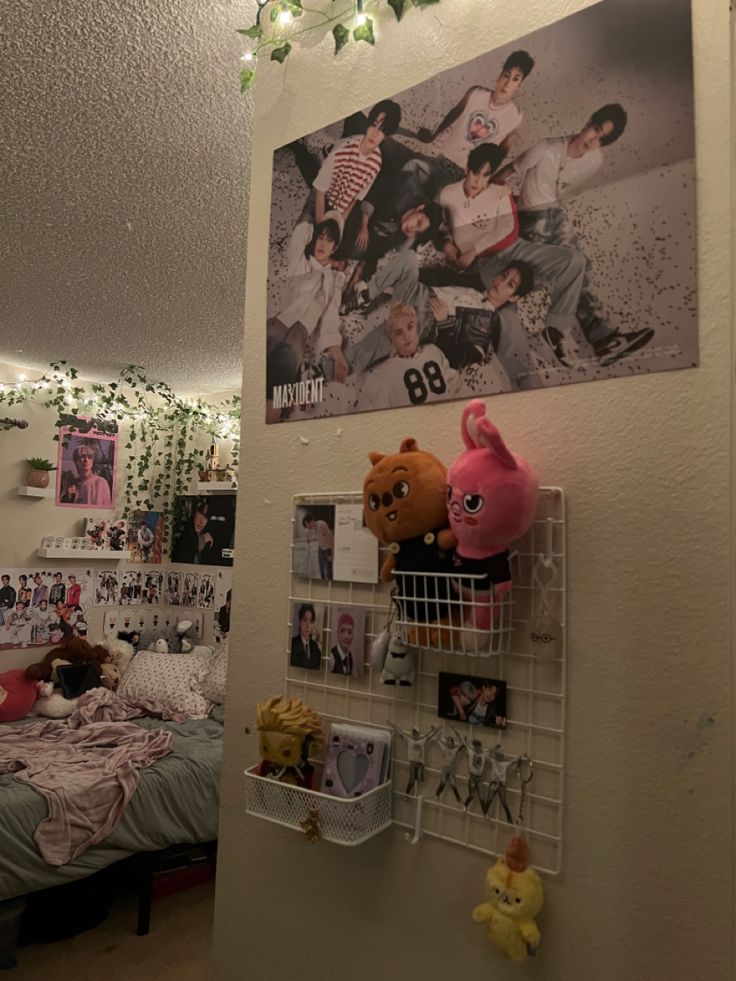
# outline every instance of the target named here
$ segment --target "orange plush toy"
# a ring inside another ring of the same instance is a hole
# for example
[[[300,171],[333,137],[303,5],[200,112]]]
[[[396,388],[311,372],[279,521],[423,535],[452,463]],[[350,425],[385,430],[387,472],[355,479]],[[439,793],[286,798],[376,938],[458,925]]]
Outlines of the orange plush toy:
[[[407,438],[402,442],[398,453],[386,455],[373,452],[369,454],[372,467],[364,481],[364,514],[367,527],[383,543],[388,545],[390,553],[381,570],[381,579],[385,582],[397,581],[402,618],[421,623],[438,623],[448,615],[450,559],[455,540],[449,528],[446,506],[446,468],[433,454],[420,450],[414,438]],[[427,632],[414,631],[410,642],[420,645],[427,645]]]

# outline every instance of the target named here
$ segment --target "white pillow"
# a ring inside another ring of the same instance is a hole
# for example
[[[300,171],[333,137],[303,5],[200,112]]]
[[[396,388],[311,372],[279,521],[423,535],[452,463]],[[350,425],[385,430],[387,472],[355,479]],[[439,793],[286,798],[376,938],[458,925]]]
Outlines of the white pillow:
[[[225,704],[227,668],[227,650],[220,650],[209,659],[206,666],[192,677],[191,683],[192,689],[200,694],[205,698],[217,704]]]
[[[211,646],[203,645],[194,645],[191,651],[186,653],[197,655],[205,655],[211,657],[213,653],[213,649]]]
[[[190,687],[193,676],[202,672],[211,660],[208,656],[178,653],[168,654],[144,651],[136,654],[116,693],[122,698],[131,701],[144,697],[157,701],[170,710],[184,715],[192,719],[205,719],[209,713],[214,703]]]

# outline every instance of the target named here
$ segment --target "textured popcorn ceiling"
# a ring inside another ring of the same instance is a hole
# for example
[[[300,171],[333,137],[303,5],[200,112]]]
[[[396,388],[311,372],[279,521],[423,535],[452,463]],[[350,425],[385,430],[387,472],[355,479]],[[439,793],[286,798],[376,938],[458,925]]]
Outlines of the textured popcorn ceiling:
[[[18,0],[4,5],[0,65],[0,169],[3,199],[0,238],[0,360],[38,367],[63,356],[89,374],[108,378],[126,363],[135,362],[182,392],[211,391],[240,386],[244,290],[245,222],[249,114],[236,79],[242,45],[234,30],[249,23],[250,0]]]

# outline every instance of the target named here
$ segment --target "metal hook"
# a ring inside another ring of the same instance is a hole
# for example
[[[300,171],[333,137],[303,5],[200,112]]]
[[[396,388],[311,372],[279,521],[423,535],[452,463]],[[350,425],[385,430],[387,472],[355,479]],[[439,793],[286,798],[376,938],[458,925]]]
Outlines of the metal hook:
[[[517,758],[515,766],[520,782],[520,795],[519,810],[516,824],[519,829],[523,828],[524,813],[527,796],[527,787],[533,778],[534,772],[533,760],[527,754],[523,754]],[[525,772],[529,775],[524,776]]]

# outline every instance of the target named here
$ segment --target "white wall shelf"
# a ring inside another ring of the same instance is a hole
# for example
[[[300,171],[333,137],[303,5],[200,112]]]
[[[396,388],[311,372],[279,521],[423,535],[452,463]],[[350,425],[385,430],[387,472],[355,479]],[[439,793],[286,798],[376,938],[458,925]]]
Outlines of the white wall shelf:
[[[197,487],[197,493],[200,495],[210,495],[232,493],[237,492],[237,483],[233,481],[209,481],[205,482],[198,482]]]
[[[40,499],[42,498],[53,499],[55,495],[55,487],[40,488],[28,486],[19,486],[17,489],[18,496]]]
[[[55,548],[39,548],[36,553],[37,557],[41,558],[74,559],[78,561],[83,560],[122,560],[126,558],[128,553],[123,551],[118,551],[87,549]]]

